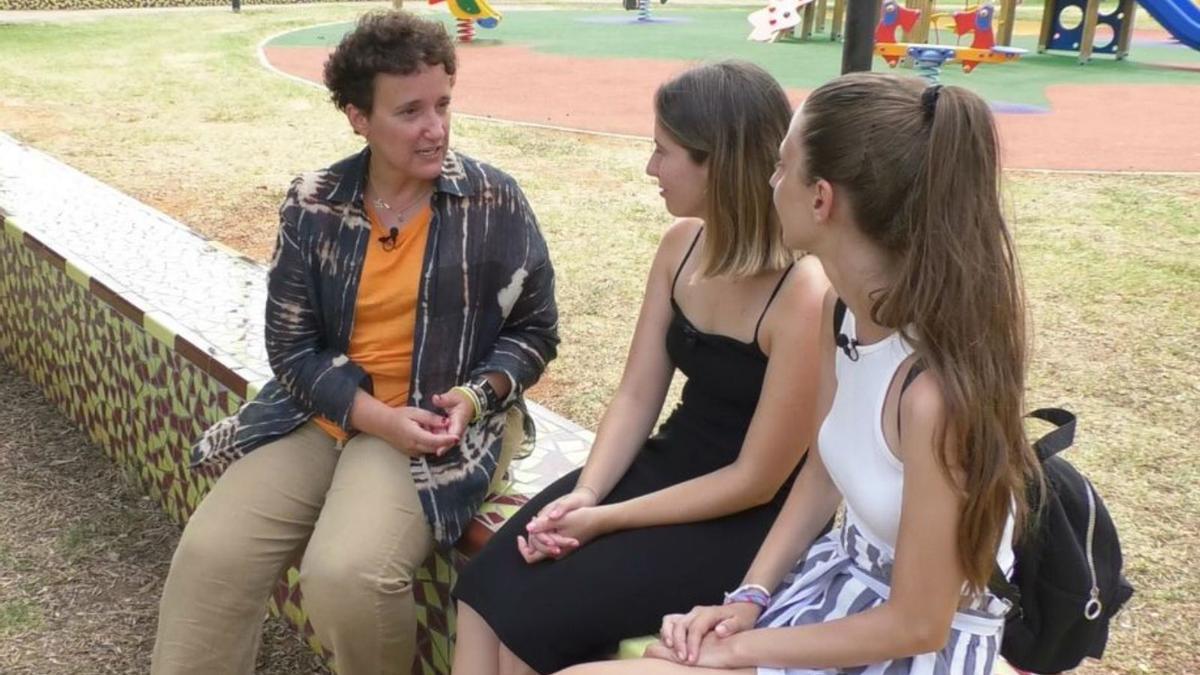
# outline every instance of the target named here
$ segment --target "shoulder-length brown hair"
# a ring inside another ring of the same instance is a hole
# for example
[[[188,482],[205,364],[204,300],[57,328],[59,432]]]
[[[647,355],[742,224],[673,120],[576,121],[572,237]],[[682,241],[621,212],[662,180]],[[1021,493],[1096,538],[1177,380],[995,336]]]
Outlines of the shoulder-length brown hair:
[[[795,257],[783,244],[781,229],[774,207],[769,179],[778,160],[778,148],[787,131],[792,109],[782,88],[764,69],[744,61],[722,61],[692,68],[660,86],[654,99],[658,124],[686,149],[695,163],[708,162],[708,183],[706,187],[706,247],[700,270],[706,275],[748,276],[785,267]]]
[[[898,270],[890,286],[877,290],[871,316],[880,325],[904,331],[941,385],[947,419],[940,433],[939,463],[961,490],[963,509],[957,535],[957,552],[971,590],[979,592],[985,588],[996,563],[996,552],[1014,503],[1019,524],[1028,513],[1027,486],[1041,481],[1040,466],[1024,433],[1023,414],[1027,355],[1025,301],[1012,239],[1001,209],[998,141],[993,117],[986,103],[971,91],[955,86],[928,88],[918,79],[887,74],[859,73],[840,77],[814,91],[803,105],[802,138],[808,181],[826,180],[847,193],[854,218],[864,234],[891,254]]]

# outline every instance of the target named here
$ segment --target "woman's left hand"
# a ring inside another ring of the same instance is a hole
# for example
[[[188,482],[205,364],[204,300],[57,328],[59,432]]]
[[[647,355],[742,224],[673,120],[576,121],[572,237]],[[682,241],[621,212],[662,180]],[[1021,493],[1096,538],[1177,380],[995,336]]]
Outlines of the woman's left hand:
[[[554,557],[561,558],[581,547],[597,537],[610,532],[613,528],[610,521],[613,505],[606,505],[577,508],[553,520],[546,518],[534,518],[526,528],[533,537],[543,533],[557,535],[557,541],[561,543],[561,553]]]
[[[702,642],[696,659],[692,661],[678,658],[676,652],[659,641],[652,644],[645,650],[644,657],[649,658],[656,658],[703,668],[735,668],[745,664],[738,664],[735,660],[731,642],[737,637],[725,638],[720,638],[711,633]]]

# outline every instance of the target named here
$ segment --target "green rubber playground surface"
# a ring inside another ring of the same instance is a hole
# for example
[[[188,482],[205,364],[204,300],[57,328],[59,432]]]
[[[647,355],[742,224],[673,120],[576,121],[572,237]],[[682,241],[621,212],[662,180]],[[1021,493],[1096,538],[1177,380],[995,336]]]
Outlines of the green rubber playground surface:
[[[492,30],[477,29],[477,42],[465,48],[485,50],[489,44],[522,45],[546,54],[613,59],[613,68],[621,69],[620,59],[662,59],[692,61],[739,58],[762,65],[787,87],[811,89],[839,74],[842,44],[829,41],[828,33],[815,33],[810,40],[766,44],[747,41],[749,8],[674,9],[669,5],[654,5],[654,23],[642,24],[635,22],[636,13],[617,10],[508,10],[499,26]],[[1112,56],[1096,55],[1090,64],[1080,66],[1074,53],[1037,54],[1035,36],[1016,36],[1013,44],[1031,52],[1015,64],[980,64],[972,74],[963,74],[959,65],[951,64],[942,71],[941,82],[969,87],[1000,107],[1011,103],[1014,112],[1027,105],[1038,109],[1046,105],[1045,88],[1054,84],[1071,84],[1089,86],[1115,84],[1200,85],[1200,52],[1176,44],[1155,40],[1140,40],[1135,34],[1128,61],[1115,61]],[[351,26],[346,23],[314,27],[290,33],[270,41],[269,47],[333,46]],[[956,36],[943,29],[940,42],[953,45]],[[444,21],[453,32],[453,21],[448,14],[430,13]],[[879,58],[874,69],[885,70],[887,66]]]

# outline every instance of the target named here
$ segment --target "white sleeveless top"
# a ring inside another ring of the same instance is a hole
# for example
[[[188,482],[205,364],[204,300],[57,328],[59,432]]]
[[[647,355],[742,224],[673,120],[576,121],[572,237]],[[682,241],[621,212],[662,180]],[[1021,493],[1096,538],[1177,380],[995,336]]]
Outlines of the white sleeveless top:
[[[843,495],[847,508],[847,518],[861,529],[867,537],[894,557],[901,513],[904,465],[887,446],[882,427],[884,405],[888,390],[899,367],[913,352],[912,346],[897,332],[876,343],[856,346],[857,361],[839,347],[835,356],[837,387],[832,407],[819,431],[818,440],[821,457],[833,481]],[[997,556],[997,564],[1007,573],[1013,566],[1012,538],[1014,521],[1010,515]],[[847,310],[840,332],[853,340],[856,336],[856,318]]]

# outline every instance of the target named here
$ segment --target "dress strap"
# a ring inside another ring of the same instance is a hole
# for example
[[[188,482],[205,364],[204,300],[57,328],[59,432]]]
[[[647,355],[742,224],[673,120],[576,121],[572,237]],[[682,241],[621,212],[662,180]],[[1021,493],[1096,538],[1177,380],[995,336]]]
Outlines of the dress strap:
[[[781,276],[768,299],[766,304],[761,312],[755,327],[753,339],[753,343],[757,344],[760,328],[763,321],[769,308],[776,297],[787,277],[795,266],[794,260],[784,271]]]
[[[673,302],[674,300],[674,291],[683,268],[697,244],[700,237],[704,229],[702,226],[697,232],[693,239],[685,255],[681,261],[675,275],[671,286],[670,297]]]

